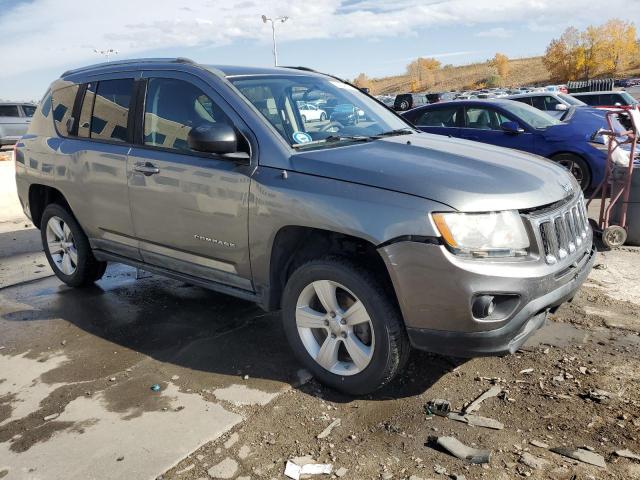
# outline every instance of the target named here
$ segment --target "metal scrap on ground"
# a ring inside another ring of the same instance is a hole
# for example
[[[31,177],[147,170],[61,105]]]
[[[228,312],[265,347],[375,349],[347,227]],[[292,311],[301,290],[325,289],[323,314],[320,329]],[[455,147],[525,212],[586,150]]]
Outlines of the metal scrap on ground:
[[[502,387],[496,385],[492,387],[483,393],[463,409],[463,413],[465,414],[474,412],[478,410],[483,402],[488,399],[494,397],[498,396],[502,391]]]
[[[563,456],[577,460],[581,462],[593,465],[604,468],[607,467],[604,458],[600,455],[594,452],[584,449],[579,448],[575,449],[563,447],[556,447],[549,450],[553,452]]]
[[[452,436],[437,437],[437,444],[457,458],[476,464],[489,463],[491,452],[485,449],[477,449],[467,446]]]

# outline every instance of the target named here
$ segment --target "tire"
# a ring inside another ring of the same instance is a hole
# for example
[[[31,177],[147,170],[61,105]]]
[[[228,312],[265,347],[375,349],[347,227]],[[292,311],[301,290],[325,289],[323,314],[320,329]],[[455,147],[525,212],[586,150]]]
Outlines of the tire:
[[[47,206],[43,213],[40,228],[43,247],[48,261],[53,271],[60,280],[71,287],[80,287],[92,284],[103,276],[107,266],[107,262],[98,261],[93,254],[88,240],[80,226],[73,216],[65,207],[54,203]],[[59,246],[59,250],[52,250],[54,245]]]
[[[307,116],[303,115],[301,117],[302,122],[305,123],[307,122],[306,117]]]
[[[291,275],[284,290],[282,305],[282,318],[285,332],[294,354],[320,382],[335,389],[351,395],[362,395],[370,393],[390,382],[405,365],[410,349],[408,338],[398,308],[373,275],[362,268],[340,258],[326,258],[312,261],[301,266]],[[321,302],[317,292],[332,292],[337,293],[322,295],[326,298],[332,298],[337,311],[334,316],[323,305],[330,302]],[[324,367],[320,362],[323,350],[328,345],[324,352],[335,352],[334,355],[325,355]],[[363,309],[350,309],[358,300]],[[359,358],[357,364],[352,358]],[[354,357],[349,352],[357,353]]]
[[[576,155],[568,153],[562,153],[564,154],[559,154],[551,158],[554,162],[558,163],[569,170],[579,183],[582,190],[585,191],[590,187],[591,181],[591,171],[589,166],[585,160]]]
[[[404,100],[400,102],[399,109],[399,110],[404,111],[408,110],[409,109],[409,105],[408,101]]]
[[[321,113],[320,117],[320,121],[326,121],[327,117],[325,113],[323,113],[325,112]]]
[[[605,245],[610,249],[614,249],[623,246],[627,239],[627,231],[622,226],[613,225],[604,229],[602,233],[602,240]]]

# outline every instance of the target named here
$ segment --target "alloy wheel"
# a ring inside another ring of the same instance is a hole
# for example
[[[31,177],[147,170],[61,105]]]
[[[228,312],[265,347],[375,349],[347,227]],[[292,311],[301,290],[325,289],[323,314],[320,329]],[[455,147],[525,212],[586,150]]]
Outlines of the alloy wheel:
[[[78,263],[78,255],[72,232],[67,224],[59,217],[52,216],[47,223],[46,230],[47,248],[54,263],[61,272],[66,275],[72,275],[76,272]]]
[[[584,180],[585,174],[581,166],[576,162],[572,160],[567,159],[565,160],[559,160],[558,163],[570,171],[572,175],[576,178],[578,184],[582,186]]]
[[[345,376],[354,375],[363,371],[370,364],[375,348],[375,339],[372,321],[364,305],[352,292],[337,282],[326,280],[319,280],[307,285],[299,295],[296,307],[296,322],[298,333],[307,352],[319,365],[333,374]]]

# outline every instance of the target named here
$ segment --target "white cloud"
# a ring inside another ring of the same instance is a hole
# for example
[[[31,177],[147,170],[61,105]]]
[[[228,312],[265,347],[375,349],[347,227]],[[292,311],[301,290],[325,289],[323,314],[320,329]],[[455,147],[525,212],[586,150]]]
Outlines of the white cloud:
[[[513,36],[513,31],[507,29],[503,27],[495,27],[488,30],[479,31],[476,35],[477,37],[496,38],[509,38]]]
[[[0,29],[3,39],[0,43],[0,57],[3,61],[0,78],[36,70],[72,64],[81,64],[96,60],[93,49],[116,48],[122,57],[140,55],[155,49],[226,45],[239,40],[270,42],[270,27],[260,22],[260,14],[287,15],[292,19],[278,29],[278,36],[282,43],[305,39],[340,38],[361,38],[365,40],[397,36],[411,36],[419,41],[418,29],[428,28],[474,28],[481,32],[477,35],[504,38],[509,31],[528,26],[547,24],[550,18],[569,18],[578,26],[585,23],[600,23],[603,19],[601,10],[590,8],[587,0],[513,0],[506,2],[491,0],[358,0],[346,3],[339,0],[294,1],[288,0],[201,0],[32,0],[3,13],[0,19]],[[626,20],[640,20],[640,1],[608,0],[608,12],[624,11]],[[482,25],[505,25],[482,31]]]

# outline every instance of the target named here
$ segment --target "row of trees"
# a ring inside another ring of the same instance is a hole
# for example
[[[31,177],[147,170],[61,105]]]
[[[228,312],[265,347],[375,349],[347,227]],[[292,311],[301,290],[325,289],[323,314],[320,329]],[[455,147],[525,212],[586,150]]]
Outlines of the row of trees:
[[[624,71],[638,60],[639,49],[635,25],[631,22],[625,22],[619,19],[613,19],[600,26],[589,26],[583,32],[571,26],[567,28],[561,36],[550,43],[546,50],[543,61],[553,80],[558,81],[564,81],[593,78],[598,76],[613,75]]]

